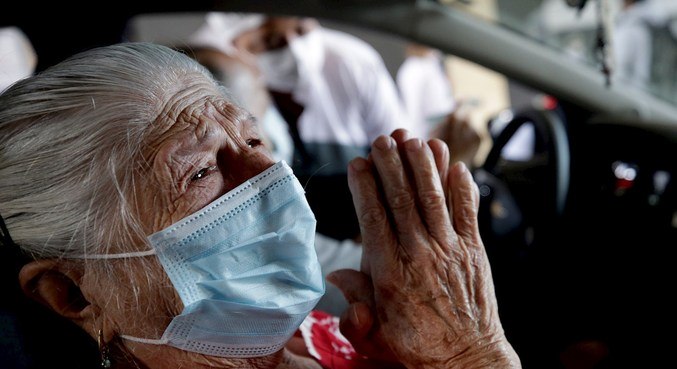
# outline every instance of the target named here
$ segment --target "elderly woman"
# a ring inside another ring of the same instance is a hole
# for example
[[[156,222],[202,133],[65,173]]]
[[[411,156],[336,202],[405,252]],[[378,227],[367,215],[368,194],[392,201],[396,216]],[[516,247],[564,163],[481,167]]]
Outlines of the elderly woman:
[[[360,353],[326,361],[316,353],[316,330],[297,335],[316,315],[309,315],[325,288],[313,246],[315,220],[297,180],[285,162],[275,162],[261,142],[254,119],[231,101],[204,68],[186,56],[159,45],[130,43],[89,50],[13,86],[0,96],[0,224],[3,248],[13,250],[22,264],[17,280],[26,294],[83,329],[100,344],[102,367],[137,368],[257,368],[392,367],[424,368],[519,367],[519,360],[501,330],[489,267],[476,224],[477,191],[464,165],[448,166],[448,151],[438,140],[425,143],[400,130],[375,140],[370,158],[357,158],[349,165],[349,182],[360,221],[365,250],[361,271],[342,270],[327,277],[343,290],[351,304],[339,324],[347,340],[343,352]]]

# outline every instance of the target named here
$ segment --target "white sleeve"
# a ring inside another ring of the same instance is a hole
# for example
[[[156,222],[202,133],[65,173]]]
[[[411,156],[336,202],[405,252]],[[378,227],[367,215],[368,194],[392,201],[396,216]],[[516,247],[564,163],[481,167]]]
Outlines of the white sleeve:
[[[315,240],[315,246],[319,261],[322,266],[322,272],[324,276],[335,270],[344,269],[352,269],[359,270],[360,266],[362,251],[362,246],[350,240],[345,240],[341,241],[316,233]]]
[[[647,87],[650,80],[652,57],[652,38],[648,27],[644,26],[642,27],[637,27],[635,34],[633,36],[633,41],[631,44],[634,49],[634,54],[635,60],[632,71],[635,81],[642,87]]]
[[[397,128],[405,128],[411,130],[413,127],[408,116],[398,93],[395,82],[387,70],[382,60],[378,59],[366,66],[364,73],[360,73],[360,79],[357,84],[359,88],[363,103],[362,107],[363,117],[366,123],[366,131],[369,142],[371,142],[377,137],[382,134],[389,134]]]
[[[315,246],[319,261],[322,267],[322,271],[323,277],[333,271],[341,269],[350,269],[359,270],[361,261],[362,251],[362,245],[349,240],[341,241],[316,233],[315,238]],[[338,316],[349,306],[342,293],[338,288],[327,282],[325,294],[315,308],[324,311],[333,315]]]
[[[409,56],[400,67],[396,77],[396,81],[405,109],[407,109],[415,137],[429,138],[429,132],[433,125],[445,116],[453,112],[455,105],[450,81],[442,64],[442,59],[434,55],[427,56]]]

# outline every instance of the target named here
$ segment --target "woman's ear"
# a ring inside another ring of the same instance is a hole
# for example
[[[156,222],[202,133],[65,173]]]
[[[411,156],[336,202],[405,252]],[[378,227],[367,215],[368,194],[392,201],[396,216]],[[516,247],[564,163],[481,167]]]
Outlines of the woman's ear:
[[[26,264],[19,273],[19,282],[25,294],[30,298],[46,306],[58,314],[70,320],[83,327],[88,320],[93,318],[91,313],[92,307],[83,294],[80,288],[80,282],[82,278],[82,272],[76,269],[55,260],[37,260]]]

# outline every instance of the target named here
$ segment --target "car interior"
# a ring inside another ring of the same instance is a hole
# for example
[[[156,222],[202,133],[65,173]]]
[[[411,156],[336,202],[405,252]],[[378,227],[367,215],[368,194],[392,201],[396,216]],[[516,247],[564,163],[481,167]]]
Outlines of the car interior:
[[[441,50],[450,58],[467,60],[500,75],[508,82],[509,105],[497,110],[490,107],[479,123],[491,142],[472,172],[480,191],[480,229],[490,261],[504,331],[526,368],[596,368],[649,367],[671,362],[672,335],[677,307],[670,295],[675,290],[671,256],[677,241],[677,84],[674,78],[677,43],[671,44],[668,22],[661,30],[655,29],[657,48],[666,50],[653,72],[654,89],[639,89],[605,74],[603,59],[595,59],[605,46],[598,43],[604,19],[594,12],[605,1],[552,1],[575,15],[591,12],[591,18],[579,17],[589,26],[560,30],[548,40],[539,40],[519,29],[528,17],[516,17],[529,11],[531,22],[538,7],[550,1],[490,1],[496,14],[488,20],[472,11],[483,1],[440,0],[246,1],[234,0],[152,7],[125,1],[79,15],[72,4],[45,4],[37,14],[26,6],[2,16],[2,25],[19,25],[33,42],[38,56],[38,71],[79,50],[130,39],[128,24],[140,15],[165,14],[169,16],[208,11],[231,11],[315,17],[325,26],[352,32],[372,42],[394,68],[401,62],[403,46],[412,41]],[[4,286],[0,307],[0,368],[89,367],[97,365],[97,343],[56,317],[51,320],[31,319],[41,306],[24,298],[18,286]],[[567,43],[576,34],[591,45],[587,50],[591,59],[584,63],[569,58],[551,42]],[[527,157],[514,158],[506,153],[515,136],[528,126],[533,144]],[[92,349],[86,353],[74,352],[71,342],[81,342]],[[16,275],[17,265],[3,265],[0,272]]]

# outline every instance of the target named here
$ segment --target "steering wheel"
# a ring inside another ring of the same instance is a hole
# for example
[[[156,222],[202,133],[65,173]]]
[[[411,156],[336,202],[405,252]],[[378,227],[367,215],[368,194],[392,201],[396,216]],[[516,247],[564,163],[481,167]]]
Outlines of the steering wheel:
[[[564,123],[556,111],[532,109],[515,113],[496,138],[483,166],[476,169],[473,174],[480,191],[480,203],[478,217],[480,232],[490,261],[501,318],[504,329],[515,349],[530,357],[538,357],[542,351],[539,345],[533,345],[533,336],[547,337],[548,332],[542,328],[553,326],[552,321],[561,321],[558,315],[549,315],[554,312],[552,294],[560,290],[551,289],[557,277],[558,246],[556,241],[561,235],[560,228],[564,223],[558,220],[564,215],[569,188],[570,158],[568,138]],[[528,125],[533,126],[534,154],[524,160],[512,160],[504,155],[505,148],[521,127]]]
[[[562,216],[565,210],[569,188],[570,168],[570,155],[568,137],[563,121],[555,110],[529,109],[516,113],[496,138],[483,166],[477,169],[474,174],[479,187],[481,196],[480,207],[480,221],[485,235],[500,238],[510,234],[518,233],[528,245],[535,229],[546,227],[555,219]],[[502,156],[505,147],[515,135],[519,128],[529,123],[534,126],[535,153],[528,161],[510,161]]]

